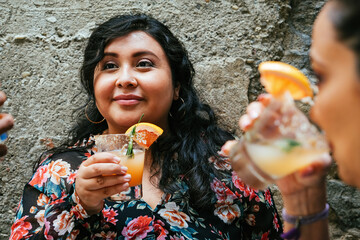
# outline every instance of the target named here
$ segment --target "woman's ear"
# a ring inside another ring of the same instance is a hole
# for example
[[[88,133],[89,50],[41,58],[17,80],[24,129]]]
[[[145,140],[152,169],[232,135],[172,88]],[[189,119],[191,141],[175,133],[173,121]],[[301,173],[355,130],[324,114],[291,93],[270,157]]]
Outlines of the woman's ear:
[[[174,99],[175,101],[179,99],[180,85],[181,84],[177,84],[177,85],[174,89],[173,101]]]

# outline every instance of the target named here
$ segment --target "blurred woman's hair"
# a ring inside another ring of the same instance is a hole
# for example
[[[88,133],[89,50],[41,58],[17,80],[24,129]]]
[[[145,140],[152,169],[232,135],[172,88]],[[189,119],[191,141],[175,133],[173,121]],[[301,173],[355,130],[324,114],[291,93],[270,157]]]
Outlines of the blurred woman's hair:
[[[336,3],[336,7],[332,8],[330,15],[330,19],[334,26],[338,35],[339,40],[351,49],[353,50],[357,58],[357,64],[359,75],[360,73],[360,0],[331,0]]]

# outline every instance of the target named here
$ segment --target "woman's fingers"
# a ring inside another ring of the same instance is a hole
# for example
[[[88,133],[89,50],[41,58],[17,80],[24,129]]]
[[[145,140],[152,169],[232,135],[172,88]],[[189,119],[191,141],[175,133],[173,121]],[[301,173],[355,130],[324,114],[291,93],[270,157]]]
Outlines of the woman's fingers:
[[[112,163],[119,164],[121,160],[120,158],[113,154],[106,152],[100,152],[102,153],[97,153],[88,158],[88,159],[81,164],[82,166],[87,167],[93,164],[98,163]]]
[[[131,179],[131,175],[129,174],[125,174],[125,173],[121,175],[98,176],[96,177],[88,179],[84,179],[85,182],[86,180],[87,190],[92,191],[97,190],[108,187],[114,186],[120,184],[126,183],[130,181]]]
[[[0,105],[1,107],[6,100],[7,99],[5,93],[1,91],[0,92]]]
[[[0,134],[6,132],[12,128],[14,124],[14,120],[12,116],[9,114],[4,113],[0,113]]]
[[[112,163],[94,163],[87,167],[84,167],[82,172],[80,173],[82,178],[89,179],[99,176],[119,175],[125,174],[127,171],[127,167],[120,164]]]
[[[299,182],[303,182],[305,186],[306,185],[310,185],[315,184],[322,180],[326,175],[330,167],[332,162],[332,157],[328,154],[324,154],[321,158],[317,160],[308,166],[304,168],[299,170],[296,174],[296,178],[297,178]]]
[[[237,144],[238,140],[230,140],[228,141],[222,146],[221,151],[225,156],[229,156],[231,150],[233,146]]]
[[[259,189],[264,189],[266,186],[262,180],[257,177],[252,169],[251,169],[253,165],[250,164],[250,160],[243,143],[241,140],[235,140],[233,141],[229,141],[223,146],[222,150],[224,154],[228,155],[231,161],[232,168],[243,182],[248,185],[254,188]]]
[[[84,178],[87,179],[93,178],[99,176],[115,175],[122,174],[126,173],[127,169],[127,167],[120,164],[121,160],[116,156],[110,153],[109,153],[103,152],[105,153],[99,153],[95,154],[82,163],[78,172],[78,177]]]
[[[245,131],[249,130],[253,125],[256,119],[258,119],[258,118],[264,109],[264,105],[260,102],[253,102],[249,104],[247,108],[246,114],[240,117],[239,121],[239,125],[242,130]]]

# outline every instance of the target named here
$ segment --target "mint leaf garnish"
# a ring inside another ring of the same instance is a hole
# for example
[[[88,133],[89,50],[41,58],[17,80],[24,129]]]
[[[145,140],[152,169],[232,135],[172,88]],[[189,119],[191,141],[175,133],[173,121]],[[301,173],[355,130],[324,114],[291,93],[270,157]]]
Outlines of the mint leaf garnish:
[[[291,139],[280,139],[275,142],[275,145],[279,147],[283,151],[287,153],[291,152],[295,147],[301,146],[301,143],[295,140]]]
[[[134,154],[133,151],[133,138],[136,132],[135,133],[136,127],[137,126],[134,126],[131,132],[129,140],[128,148],[126,154],[130,159],[131,156],[132,158]],[[138,122],[139,123],[140,123],[144,115],[144,113],[143,113],[140,118]]]

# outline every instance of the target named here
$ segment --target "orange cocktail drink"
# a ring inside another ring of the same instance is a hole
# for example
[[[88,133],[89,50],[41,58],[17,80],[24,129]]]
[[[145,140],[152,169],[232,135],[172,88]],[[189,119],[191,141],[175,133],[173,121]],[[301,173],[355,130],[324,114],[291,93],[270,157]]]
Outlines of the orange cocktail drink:
[[[109,153],[111,153],[117,156],[121,159],[120,164],[125,166],[128,168],[127,173],[131,175],[131,179],[129,183],[130,187],[132,187],[143,184],[142,183],[142,178],[144,165],[145,153],[144,149],[139,149],[135,148],[133,151],[133,156],[127,156],[126,153],[126,149],[127,151],[126,147],[124,150],[119,150],[109,151]]]
[[[140,199],[142,196],[142,177],[144,168],[145,154],[145,148],[141,146],[135,142],[130,141],[130,136],[125,134],[107,134],[103,135],[99,135],[95,136],[95,143],[98,152],[108,152],[113,154],[117,156],[121,159],[120,164],[125,166],[128,168],[127,173],[131,175],[131,179],[129,183],[130,187],[128,190],[114,195],[109,198],[110,200],[119,201],[127,201]],[[128,152],[129,147],[133,151],[129,156]]]

